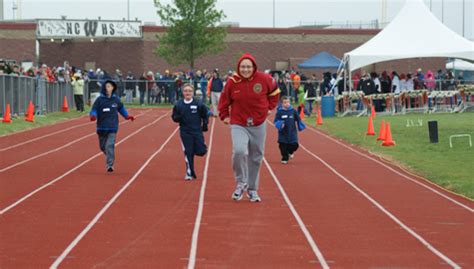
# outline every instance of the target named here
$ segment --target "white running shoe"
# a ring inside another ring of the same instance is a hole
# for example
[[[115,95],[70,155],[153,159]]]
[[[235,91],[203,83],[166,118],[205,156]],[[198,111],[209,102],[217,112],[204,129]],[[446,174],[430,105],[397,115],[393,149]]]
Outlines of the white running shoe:
[[[253,190],[249,190],[247,195],[250,200],[250,202],[260,202],[262,201],[260,196],[258,195],[257,191]]]
[[[281,163],[283,164],[287,164],[288,162],[289,161],[282,160]]]
[[[238,183],[235,190],[232,195],[232,199],[236,201],[237,201],[241,200],[245,191],[247,190],[248,186],[246,183]]]

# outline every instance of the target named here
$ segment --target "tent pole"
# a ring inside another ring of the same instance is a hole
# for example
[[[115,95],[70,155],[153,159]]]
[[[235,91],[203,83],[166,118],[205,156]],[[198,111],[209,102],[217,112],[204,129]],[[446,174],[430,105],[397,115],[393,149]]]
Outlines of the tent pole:
[[[352,76],[350,68],[350,61],[348,58],[347,63],[347,68],[349,79],[349,94],[353,93],[352,92]]]
[[[344,63],[343,72],[344,72],[343,77],[344,81],[343,86],[344,87],[343,90],[344,92],[347,88],[347,80],[346,82],[347,78],[345,65]]]

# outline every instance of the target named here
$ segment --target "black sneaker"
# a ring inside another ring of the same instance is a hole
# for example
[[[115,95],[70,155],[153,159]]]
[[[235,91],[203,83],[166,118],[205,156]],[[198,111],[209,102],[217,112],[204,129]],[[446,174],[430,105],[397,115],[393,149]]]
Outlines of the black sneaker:
[[[114,170],[115,169],[111,166],[107,168],[107,172],[113,172]]]

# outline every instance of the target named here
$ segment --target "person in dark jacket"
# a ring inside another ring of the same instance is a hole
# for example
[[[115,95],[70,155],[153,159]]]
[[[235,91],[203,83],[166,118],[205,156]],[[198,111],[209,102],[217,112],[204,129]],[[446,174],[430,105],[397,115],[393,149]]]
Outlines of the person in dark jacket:
[[[147,87],[147,79],[145,71],[140,77],[139,80],[138,84],[139,88],[140,95],[139,100],[140,98],[140,105],[144,106],[145,95]]]
[[[278,83],[278,87],[281,91],[281,94],[279,95],[284,96],[289,96],[290,94],[287,86],[286,85],[285,80],[284,82],[284,77],[282,76],[281,75],[278,79],[277,85]]]
[[[218,116],[217,106],[218,106],[222,90],[223,90],[223,82],[221,79],[217,70],[215,70],[213,74],[213,77],[211,83],[210,92],[211,104],[213,109],[212,113],[214,117]]]
[[[290,98],[285,96],[281,98],[282,102],[282,106],[278,108],[278,110],[274,120],[275,127],[278,129],[278,139],[279,147],[282,157],[281,163],[288,164],[289,158],[293,158],[293,153],[297,150],[299,146],[298,141],[297,131],[303,131],[306,127],[297,113],[290,104]]]
[[[315,73],[313,74],[310,80],[303,82],[304,86],[305,96],[305,109],[307,112],[306,116],[311,116],[311,114],[313,110],[313,104],[316,99],[317,95],[317,88],[318,86]]]
[[[131,72],[129,71],[127,74],[127,76],[125,82],[125,97],[126,95],[125,102],[128,103],[132,103],[133,99],[133,93],[135,90],[135,79]]]
[[[391,79],[389,75],[388,75],[386,71],[383,71],[381,77],[380,76],[381,92],[384,93],[390,93],[391,91],[391,87],[390,89],[391,83]]]
[[[362,91],[366,96],[369,95],[376,93],[375,83],[374,82],[371,78],[369,74],[365,74],[361,80],[358,86],[360,91]]]
[[[180,129],[180,135],[184,149],[186,168],[185,180],[187,181],[192,180],[197,178],[194,168],[194,156],[204,156],[207,152],[207,147],[202,133],[208,131],[208,121],[209,113],[208,109],[202,101],[193,98],[194,90],[193,84],[188,83],[183,84],[183,95],[184,99],[178,101],[173,108],[172,118],[174,122],[179,123]]]
[[[129,115],[125,107],[118,96],[116,96],[117,86],[115,82],[111,80],[106,80],[102,85],[101,95],[96,100],[90,113],[90,121],[97,121],[97,128],[96,128],[99,140],[100,149],[106,156],[107,172],[113,172],[114,170],[113,166],[115,158],[115,140],[119,125],[118,114],[119,113],[127,120],[134,120],[133,116]]]
[[[330,80],[331,82],[331,74],[330,72],[327,72],[323,73],[323,80],[320,85],[320,92],[321,96],[328,95],[331,89]]]

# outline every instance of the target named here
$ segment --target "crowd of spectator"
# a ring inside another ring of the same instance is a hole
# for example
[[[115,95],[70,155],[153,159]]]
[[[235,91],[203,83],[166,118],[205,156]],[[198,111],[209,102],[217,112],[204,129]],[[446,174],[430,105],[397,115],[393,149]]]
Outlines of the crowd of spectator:
[[[223,89],[228,77],[232,75],[234,71],[230,70],[221,74],[218,69],[211,70],[181,71],[172,72],[166,69],[163,73],[150,71],[146,71],[138,75],[128,71],[125,76],[119,68],[110,73],[100,68],[87,70],[82,70],[70,65],[66,60],[62,66],[49,66],[45,64],[38,66],[32,66],[26,70],[15,64],[11,65],[0,59],[0,74],[32,77],[50,82],[67,83],[75,84],[75,93],[80,94],[79,85],[86,88],[88,94],[100,91],[101,82],[105,79],[113,79],[118,85],[117,93],[120,97],[124,97],[126,103],[132,103],[135,99],[141,104],[152,104],[173,103],[182,98],[181,88],[184,83],[193,83],[195,90],[195,95],[205,102],[209,101],[215,109],[218,100],[218,96]],[[393,93],[397,94],[424,89],[430,90],[454,90],[458,84],[464,84],[464,79],[462,71],[456,78],[453,72],[438,70],[436,74],[429,70],[425,73],[420,69],[412,73],[398,73],[397,71],[377,73],[355,73],[352,77],[352,89],[368,95],[383,93]],[[307,109],[311,112],[313,101],[318,97],[329,95],[338,95],[349,90],[349,81],[344,82],[343,77],[338,77],[335,73],[323,72],[319,74],[313,73],[308,74],[293,69],[284,71],[265,71],[273,77],[281,90],[283,96],[288,96],[297,103],[299,90],[302,89]],[[73,83],[80,78],[84,83]]]

